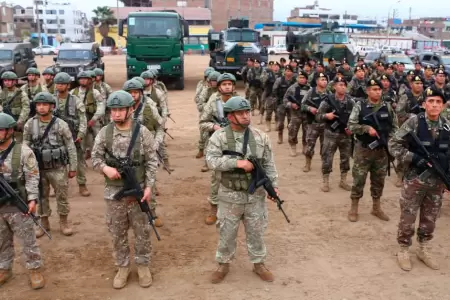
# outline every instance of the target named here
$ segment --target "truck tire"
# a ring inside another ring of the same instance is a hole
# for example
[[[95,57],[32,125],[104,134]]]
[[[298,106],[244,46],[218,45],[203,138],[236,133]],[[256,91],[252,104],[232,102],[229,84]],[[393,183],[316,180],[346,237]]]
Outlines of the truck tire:
[[[183,62],[182,68],[182,72],[180,78],[176,81],[175,85],[175,89],[178,90],[184,90],[185,86],[184,81],[184,64]]]

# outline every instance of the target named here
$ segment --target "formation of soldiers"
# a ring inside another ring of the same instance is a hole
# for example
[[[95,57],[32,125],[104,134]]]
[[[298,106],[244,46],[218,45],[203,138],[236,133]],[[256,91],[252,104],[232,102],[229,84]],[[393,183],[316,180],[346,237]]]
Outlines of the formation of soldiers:
[[[297,156],[298,133],[302,128],[302,152],[305,157],[303,172],[311,172],[316,141],[320,141],[322,181],[321,191],[328,192],[332,189],[330,183],[334,155],[339,149],[340,159],[340,188],[350,192],[351,207],[348,216],[349,221],[357,223],[359,202],[369,173],[373,206],[371,214],[383,221],[389,221],[389,217],[382,209],[382,198],[386,175],[390,175],[391,164],[397,175],[396,186],[402,188],[400,201],[401,213],[398,235],[400,249],[397,255],[399,265],[404,270],[411,270],[409,251],[417,214],[420,208],[420,221],[417,233],[419,244],[417,257],[432,269],[438,269],[439,265],[431,253],[431,241],[442,200],[443,191],[450,188],[450,178],[440,177],[434,166],[438,164],[445,174],[449,174],[450,152],[448,146],[450,85],[443,65],[433,70],[429,65],[423,71],[418,63],[415,70],[405,73],[403,63],[383,64],[377,61],[369,67],[360,58],[352,71],[346,59],[336,68],[336,62],[332,57],[326,67],[312,59],[305,62],[291,60],[288,65],[284,59],[279,62],[270,61],[265,69],[258,60],[250,59],[238,75],[242,76],[245,84],[245,94],[243,98],[235,92],[236,78],[230,73],[219,74],[210,67],[205,70],[204,77],[197,85],[195,100],[199,113],[200,136],[198,158],[206,156],[204,171],[211,170],[210,212],[205,221],[209,225],[217,224],[219,231],[219,243],[216,256],[219,266],[212,276],[212,283],[221,282],[229,271],[229,264],[234,256],[238,224],[242,219],[245,225],[249,257],[255,265],[254,271],[265,281],[273,281],[273,275],[264,265],[266,252],[262,238],[267,224],[264,219],[266,210],[263,199],[264,191],[260,189],[260,199],[249,192],[249,175],[255,167],[247,160],[252,154],[261,160],[270,180],[277,187],[277,175],[268,137],[250,124],[250,115],[260,114],[259,124],[265,123],[265,131],[270,133],[274,112],[279,145],[283,143],[284,126],[287,122],[290,156]],[[346,180],[351,169],[353,181],[350,185]],[[408,136],[416,134],[416,142]],[[349,164],[352,157],[354,161],[352,169]],[[423,150],[417,145],[417,141],[424,146]],[[431,156],[439,159],[431,161]]]
[[[41,74],[37,68],[28,68],[27,73],[28,82],[19,89],[17,74],[7,71],[1,76],[3,88],[0,94],[0,163],[2,176],[16,193],[12,194],[0,187],[0,286],[12,277],[12,266],[14,258],[13,238],[19,239],[23,245],[23,252],[26,257],[26,268],[30,270],[31,288],[38,289],[44,287],[45,281],[41,271],[42,259],[35,239],[51,232],[49,219],[52,213],[49,201],[51,186],[54,190],[61,233],[66,236],[74,234],[68,220],[70,209],[68,198],[69,178],[76,178],[81,196],[88,197],[90,193],[86,185],[86,160],[92,159],[92,167],[105,175],[105,200],[107,204],[108,226],[113,238],[113,246],[117,265],[119,270],[113,282],[114,289],[125,287],[130,270],[130,252],[127,234],[129,226],[133,228],[135,236],[135,261],[138,266],[139,284],[145,288],[151,285],[152,277],[148,267],[151,249],[149,224],[145,212],[141,211],[137,201],[131,202],[127,193],[115,200],[114,195],[125,186],[119,172],[120,166],[112,164],[111,157],[131,157],[138,184],[143,184],[143,197],[138,201],[148,201],[153,219],[153,226],[163,227],[162,219],[156,215],[156,167],[162,163],[168,171],[174,171],[170,166],[164,140],[166,130],[165,125],[168,117],[167,90],[164,84],[157,80],[157,72],[148,71],[124,83],[122,90],[113,92],[110,86],[103,81],[104,70],[82,71],[77,75],[78,86],[70,90],[73,83],[69,74],[62,72],[55,74],[51,67],[42,72],[46,83],[40,81]],[[40,218],[40,226],[34,229],[32,215],[37,212]],[[28,208],[20,207],[21,200]],[[126,153],[129,146],[132,152]]]

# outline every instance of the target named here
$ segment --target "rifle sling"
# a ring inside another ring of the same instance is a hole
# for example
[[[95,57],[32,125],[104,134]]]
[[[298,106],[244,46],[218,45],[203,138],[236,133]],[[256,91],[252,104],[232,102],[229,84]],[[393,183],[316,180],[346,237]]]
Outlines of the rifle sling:
[[[5,106],[9,107],[14,100],[19,94],[20,93],[22,92],[19,88],[14,95],[13,95],[9,101],[7,101]]]
[[[14,140],[13,140],[6,150],[4,151],[0,157],[0,166],[3,166],[3,164],[5,160],[14,147],[16,143]]]
[[[41,138],[40,139],[40,143],[42,143],[48,135],[51,128],[56,121],[57,118],[53,116],[52,117],[52,118],[48,125],[47,126]]]

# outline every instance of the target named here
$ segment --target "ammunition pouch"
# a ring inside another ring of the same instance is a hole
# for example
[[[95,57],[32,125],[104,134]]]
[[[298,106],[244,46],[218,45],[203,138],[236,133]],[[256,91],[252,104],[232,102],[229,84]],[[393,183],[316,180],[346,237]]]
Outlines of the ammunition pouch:
[[[40,153],[37,156],[39,164],[43,170],[49,170],[58,168],[66,166],[69,162],[67,150],[65,147],[57,147],[59,148],[47,149],[42,149],[36,150]]]
[[[236,191],[247,191],[250,185],[251,179],[250,173],[245,173],[244,170],[238,169],[235,170],[230,172],[222,172],[221,180],[221,184],[227,188]]]

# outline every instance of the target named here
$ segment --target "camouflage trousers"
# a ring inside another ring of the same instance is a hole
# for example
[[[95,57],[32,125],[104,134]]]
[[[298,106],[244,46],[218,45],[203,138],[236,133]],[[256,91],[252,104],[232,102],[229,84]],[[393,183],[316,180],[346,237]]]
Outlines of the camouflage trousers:
[[[324,135],[324,140],[323,147],[321,151],[322,163],[322,174],[326,175],[332,172],[333,161],[335,153],[339,148],[340,160],[340,173],[347,173],[350,169],[351,142],[351,136],[349,136],[344,133],[336,133],[329,130],[325,128]]]
[[[215,173],[217,172],[212,171],[211,174],[211,178],[210,195],[208,199],[209,203],[213,205],[218,205],[219,200],[218,199],[218,192],[220,184],[221,176],[220,177],[220,172]]]
[[[290,123],[291,119],[291,110],[286,108],[284,105],[285,104],[281,104],[277,106],[277,110],[276,115],[277,113],[277,129],[279,132],[283,132],[286,116],[287,118],[288,125]]]
[[[370,182],[371,186],[370,189],[372,198],[377,199],[381,198],[383,192],[388,165],[388,159],[386,151],[382,148],[373,150],[363,147],[360,142],[356,142],[353,158],[354,162],[352,172],[353,180],[353,184],[351,192],[351,199],[359,199],[363,197],[363,193],[368,173],[370,172]]]
[[[159,148],[158,150],[162,157],[164,161],[167,161],[169,158],[167,151],[167,148],[165,144],[165,137],[164,135],[163,141],[159,144]]]
[[[88,127],[84,141],[84,149],[89,150],[91,150],[93,146],[95,138],[102,127],[102,124],[98,121],[96,121],[95,125],[92,127]]]
[[[250,102],[251,108],[252,111],[261,106],[261,100],[263,91],[262,88],[249,87],[249,98],[248,98]]]
[[[419,222],[417,233],[417,240],[420,242],[425,242],[432,239],[436,221],[442,204],[443,191],[445,187],[442,183],[432,184],[421,181],[418,176],[414,176],[412,179],[404,178],[403,182],[403,186],[401,191],[400,204],[401,213],[398,228],[397,242],[401,245],[410,246],[412,243],[412,237],[414,236],[416,219],[419,209],[420,211]]]
[[[15,255],[14,246],[14,237],[21,244],[23,253],[25,258],[25,265],[27,269],[39,269],[42,265],[41,254],[36,242],[36,238],[34,228],[34,223],[30,217],[20,212],[16,212],[12,213],[0,213],[0,270],[8,270],[12,269]]]
[[[80,185],[85,185],[87,180],[86,179],[86,169],[85,152],[81,145],[79,147],[78,145],[76,149],[77,153],[77,172],[76,176],[77,182]]]
[[[307,128],[306,141],[307,143],[305,151],[305,156],[309,158],[311,158],[314,156],[316,143],[318,138],[319,138],[320,144],[320,153],[322,152],[324,140],[324,131],[325,125],[322,123],[310,123],[312,124],[308,124]]]
[[[52,212],[49,199],[50,185],[51,185],[55,193],[56,200],[57,206],[57,211],[58,215],[68,215],[70,211],[70,206],[68,200],[68,190],[69,186],[68,177],[68,171],[66,167],[62,167],[57,169],[51,170],[41,171],[41,177],[43,189],[43,196],[41,200],[41,204],[38,210],[40,216],[50,217]]]
[[[106,218],[108,229],[112,236],[113,248],[116,265],[120,267],[127,267],[130,263],[130,248],[128,238],[128,231],[131,227],[135,236],[134,243],[134,253],[135,263],[138,265],[148,265],[150,261],[152,248],[150,236],[150,226],[148,223],[148,218],[146,214],[142,212],[139,205],[135,199],[131,197],[126,197],[119,200],[105,200],[107,207]]]
[[[278,118],[277,109],[278,103],[276,98],[274,97],[267,97],[265,100],[265,109],[266,115],[265,120],[269,122],[272,120],[272,114],[276,115],[275,116],[275,121],[278,122]]]
[[[259,108],[258,108],[260,112],[260,115],[264,115],[266,108],[266,103],[269,98],[271,98],[270,91],[266,89],[267,90],[264,90],[262,94]]]
[[[244,93],[245,97],[245,99],[249,99],[250,95],[250,90],[249,83],[245,83]]]
[[[206,149],[206,143],[209,138],[209,134],[206,132],[202,132],[200,129],[200,137],[198,143],[198,148],[199,150],[203,150]]]
[[[263,238],[268,224],[268,213],[265,199],[254,202],[245,204],[238,204],[220,201],[218,207],[218,219],[217,226],[219,237],[218,247],[216,253],[216,261],[219,263],[229,263],[234,257],[236,252],[237,236],[240,223],[242,221],[245,229],[247,249],[249,258],[252,263],[262,263],[265,261],[267,254],[266,246]]]
[[[288,141],[290,145],[297,145],[298,143],[298,133],[300,129],[301,126],[302,129],[302,145],[305,147],[307,143],[306,139],[307,133],[307,122],[305,114],[298,112],[300,111],[292,110],[292,108],[290,113],[291,117],[291,118],[287,128],[288,130]]]

